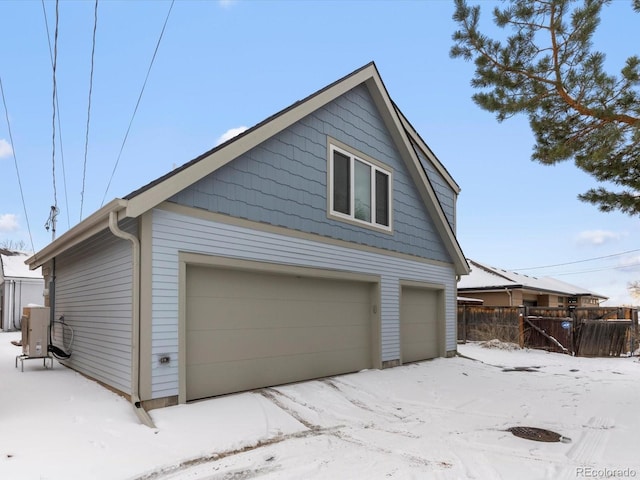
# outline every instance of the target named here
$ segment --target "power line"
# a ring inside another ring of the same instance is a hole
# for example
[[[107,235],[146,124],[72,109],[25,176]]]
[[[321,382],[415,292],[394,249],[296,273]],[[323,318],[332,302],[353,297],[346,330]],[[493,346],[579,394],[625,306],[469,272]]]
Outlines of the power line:
[[[588,262],[603,259],[624,255],[632,253],[639,252],[640,249],[631,250],[614,254],[607,255],[569,262],[562,263],[558,264],[549,265],[534,267],[521,268],[517,269],[512,269],[512,271],[535,270],[576,264]],[[619,268],[617,267],[611,267],[614,268]]]
[[[55,98],[56,105],[58,129],[58,135],[60,143],[60,153],[63,172],[63,182],[65,198],[66,212],[68,227],[70,229],[69,205],[68,200],[66,178],[66,171],[65,166],[63,145],[62,132],[60,118],[61,118],[58,97],[56,93],[56,100]],[[49,50],[51,64],[53,69],[53,55],[47,15],[44,0],[41,1],[42,5]]]
[[[57,94],[56,77],[57,55],[58,32],[59,14],[59,0],[56,0],[55,18],[54,48],[52,69],[53,73],[52,77],[53,79],[52,108],[53,111],[52,116],[52,171],[53,185],[54,207],[57,207],[57,195],[55,169],[55,156],[56,112],[56,102]]]
[[[35,254],[35,249],[31,232],[23,191],[19,170],[18,166],[17,157],[15,153],[15,145],[13,139],[6,102],[1,75],[0,78],[0,91],[2,98],[3,105],[5,110],[5,115],[11,146],[18,182],[24,213],[32,249]]]
[[[96,40],[96,36],[98,13],[98,0],[95,1],[94,16],[94,23],[92,43],[91,62],[88,104],[86,128],[83,171],[81,196],[80,211],[80,221],[82,220],[82,216],[84,196],[87,162],[87,158],[89,138],[90,117],[91,109],[92,88],[94,68],[94,61]]]
[[[165,29],[171,13],[175,0],[172,0],[171,4],[166,17],[159,37],[151,60],[148,69],[146,76],[135,107],[130,121],[117,158],[102,200],[101,206],[103,206],[105,199],[121,157],[127,139],[134,119],[146,86],[147,81],[162,39],[164,34]]]
[[[558,276],[573,275],[611,270],[616,270],[629,268],[636,267],[640,267],[640,262],[634,262],[630,263],[621,265],[598,268],[569,272],[553,273],[552,276],[554,277]]]

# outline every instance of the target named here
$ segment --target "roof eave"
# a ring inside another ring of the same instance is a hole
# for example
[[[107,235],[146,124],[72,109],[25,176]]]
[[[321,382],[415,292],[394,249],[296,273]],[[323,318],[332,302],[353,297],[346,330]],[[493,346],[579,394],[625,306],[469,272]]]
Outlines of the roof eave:
[[[503,292],[506,290],[523,289],[527,288],[522,285],[507,285],[503,286],[499,285],[495,285],[491,286],[487,286],[467,287],[458,287],[458,292],[472,292],[470,291],[487,292],[491,291],[498,292]]]
[[[377,73],[374,64],[370,63],[341,79],[276,114],[246,131],[224,144],[195,159],[186,166],[168,174],[165,179],[159,182],[155,182],[127,196],[129,202],[126,213],[126,217],[136,217],[158,205],[187,187],[195,181],[212,173],[246,152],[292,125],[297,121],[362,83]]]
[[[65,251],[102,230],[108,227],[109,214],[113,211],[118,212],[122,211],[127,208],[128,201],[117,198],[107,204],[82,221],[32,256],[25,260],[25,264],[29,265],[29,269],[33,270],[43,265],[50,260]]]
[[[452,190],[458,195],[460,193],[461,189],[457,183],[435,154],[422,138],[397,105],[394,102],[394,107],[404,128],[408,131],[412,138],[431,161],[436,169],[449,185]]]
[[[574,293],[558,290],[552,290],[533,287],[522,284],[516,284],[518,285],[490,286],[466,287],[458,287],[458,292],[467,292],[478,291],[487,292],[491,291],[498,292],[508,289],[508,290],[521,289],[532,293],[551,294],[559,294],[565,296],[578,296],[582,297],[585,296],[605,299],[605,300],[609,298],[592,292],[582,293]]]

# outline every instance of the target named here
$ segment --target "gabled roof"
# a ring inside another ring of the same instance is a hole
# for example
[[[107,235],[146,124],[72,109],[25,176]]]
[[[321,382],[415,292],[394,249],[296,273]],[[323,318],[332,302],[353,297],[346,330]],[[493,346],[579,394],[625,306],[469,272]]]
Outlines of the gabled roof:
[[[540,278],[493,267],[467,258],[472,270],[469,275],[462,277],[458,284],[458,291],[472,291],[506,289],[504,288],[512,289],[519,288],[548,293],[557,293],[569,296],[590,296],[603,299],[607,299],[607,297],[579,286],[574,285],[549,277],[544,277]]]
[[[28,260],[32,269],[38,266],[108,226],[108,220],[110,212],[117,212],[119,220],[138,217],[202,178],[212,173],[241,155],[357,86],[364,84],[373,98],[382,118],[420,193],[421,197],[452,260],[457,274],[469,273],[469,267],[450,225],[412,145],[412,140],[419,145],[425,144],[392,102],[374,63],[372,62],[279,112],[233,138],[152,182],[138,189],[121,199],[114,200],[71,229]],[[446,171],[433,155],[434,164],[441,173]],[[455,184],[448,174],[443,175],[449,181]],[[424,145],[425,153],[430,150]]]
[[[0,254],[0,279],[5,278],[28,279],[42,279],[41,269],[32,270],[25,264],[25,260],[29,257],[28,253],[3,250]]]

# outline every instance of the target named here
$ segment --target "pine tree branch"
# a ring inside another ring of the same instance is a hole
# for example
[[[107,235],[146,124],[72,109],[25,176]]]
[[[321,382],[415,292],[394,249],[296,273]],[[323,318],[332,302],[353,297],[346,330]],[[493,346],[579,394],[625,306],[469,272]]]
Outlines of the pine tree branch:
[[[550,9],[550,26],[549,31],[551,35],[552,55],[556,80],[555,83],[555,88],[558,94],[565,102],[568,105],[582,115],[599,119],[606,123],[617,122],[632,125],[640,124],[640,118],[636,118],[625,114],[603,115],[589,108],[572,97],[569,94],[564,87],[561,71],[561,63],[559,60],[559,46],[557,40],[557,34],[556,30],[553,26],[557,20],[556,15],[556,8],[555,4],[551,4]]]

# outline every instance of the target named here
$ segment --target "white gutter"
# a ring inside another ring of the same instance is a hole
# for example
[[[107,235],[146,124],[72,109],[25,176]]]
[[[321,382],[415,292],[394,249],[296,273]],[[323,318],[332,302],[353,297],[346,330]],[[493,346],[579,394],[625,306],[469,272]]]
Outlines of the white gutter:
[[[140,325],[140,241],[136,236],[124,231],[119,228],[117,220],[117,212],[112,210],[109,214],[109,228],[114,235],[125,240],[131,241],[132,245],[132,259],[133,267],[132,290],[132,328],[131,351],[131,400],[135,413],[143,424],[151,428],[156,428],[149,414],[143,409],[139,394],[139,374],[140,370],[139,347]]]

